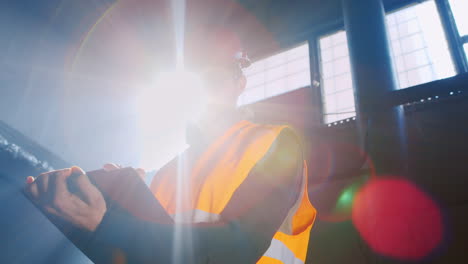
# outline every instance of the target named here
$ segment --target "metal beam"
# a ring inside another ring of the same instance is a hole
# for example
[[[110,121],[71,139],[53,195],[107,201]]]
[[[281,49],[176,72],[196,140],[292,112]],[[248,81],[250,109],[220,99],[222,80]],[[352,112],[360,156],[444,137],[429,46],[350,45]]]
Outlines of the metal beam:
[[[385,21],[385,13],[382,0],[342,0],[343,6],[343,13],[349,48],[357,112],[357,117],[363,143],[374,164],[378,174],[396,174],[401,175],[406,172],[406,132],[404,128],[403,110],[401,106],[393,107],[383,107],[381,100],[382,96],[397,89],[397,82],[394,73]]]
[[[430,97],[432,101],[438,98],[449,97],[452,95],[457,96],[461,94],[466,95],[468,94],[468,74],[464,73],[450,78],[444,79],[422,84],[406,89],[390,92],[388,94],[384,95],[382,99],[387,107],[402,105],[409,103],[417,102],[421,100],[427,101]]]

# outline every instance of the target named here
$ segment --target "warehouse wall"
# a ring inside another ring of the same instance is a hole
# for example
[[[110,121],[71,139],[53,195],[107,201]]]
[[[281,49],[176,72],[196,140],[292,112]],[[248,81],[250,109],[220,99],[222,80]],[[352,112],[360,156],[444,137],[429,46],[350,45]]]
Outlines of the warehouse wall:
[[[310,186],[309,194],[319,213],[311,238],[308,263],[406,263],[401,260],[380,255],[373,252],[359,234],[350,218],[333,211],[341,192],[354,183],[362,181],[366,170],[359,171],[354,168],[361,162],[360,146],[357,139],[356,125],[353,121],[328,127],[317,127],[318,107],[309,102],[313,91],[309,88],[304,88],[260,102],[252,106],[259,121],[269,123],[288,123],[296,127],[304,139],[306,156],[310,166],[310,182],[315,183]],[[405,106],[409,153],[409,173],[403,177],[429,195],[439,207],[443,216],[443,239],[431,255],[414,262],[429,263],[459,263],[464,257],[465,246],[468,242],[468,229],[465,224],[468,206],[468,175],[466,171],[468,126],[466,114],[468,110],[468,97],[462,93],[452,97]],[[450,91],[451,85],[450,81],[443,84],[446,91]],[[398,189],[393,194],[399,196]],[[403,245],[412,241],[402,241]]]

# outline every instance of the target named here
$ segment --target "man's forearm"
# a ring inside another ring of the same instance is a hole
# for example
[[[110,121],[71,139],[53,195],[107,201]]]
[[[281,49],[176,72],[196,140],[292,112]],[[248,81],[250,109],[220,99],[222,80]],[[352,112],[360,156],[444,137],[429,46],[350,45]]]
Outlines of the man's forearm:
[[[165,263],[171,263],[172,253],[172,247],[174,239],[172,232],[172,226],[142,221],[131,215],[121,208],[116,206],[109,208],[100,224],[94,233],[92,238],[86,247],[82,249],[87,256],[95,263]],[[125,260],[121,262],[120,259]]]
[[[101,224],[97,229],[93,241],[84,251],[93,260],[98,263],[113,263],[114,255],[125,258],[126,263],[221,263],[225,264],[234,263],[255,263],[269,247],[272,238],[283,222],[290,210],[299,198],[303,177],[303,165],[302,152],[292,132],[286,131],[280,135],[271,151],[252,170],[245,181],[236,191],[220,216],[225,222],[202,225],[191,225],[187,224],[175,225],[167,225],[142,221],[117,208],[110,207]],[[100,247],[106,250],[101,251]]]
[[[195,264],[204,263],[255,263],[263,252],[257,252],[255,246],[251,244],[247,235],[235,221],[224,224],[208,225],[189,225],[185,224],[177,225],[158,224],[137,219],[120,208],[113,207],[109,209],[88,245],[82,249],[89,258],[96,263],[114,263],[122,258],[127,263],[191,263]]]

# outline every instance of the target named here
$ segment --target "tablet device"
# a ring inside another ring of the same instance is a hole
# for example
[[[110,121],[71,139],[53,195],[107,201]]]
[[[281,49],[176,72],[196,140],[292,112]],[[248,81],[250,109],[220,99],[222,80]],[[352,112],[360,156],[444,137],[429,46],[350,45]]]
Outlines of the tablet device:
[[[115,206],[125,210],[130,214],[141,220],[163,224],[171,224],[173,221],[145,183],[140,177],[135,169],[129,167],[110,171],[102,169],[86,172],[90,180],[102,193],[106,202],[106,206],[108,210]],[[92,232],[82,230],[49,214],[44,214],[63,234],[79,248],[83,251],[89,241],[92,237]],[[70,192],[74,193],[79,196],[78,190],[73,181],[78,175],[71,175],[68,179],[67,185]]]
[[[129,213],[142,220],[163,223],[173,223],[172,219],[167,213],[145,183],[138,174],[136,170],[130,167],[109,171],[103,169],[91,171],[86,173],[91,181],[103,194],[107,204],[107,207],[112,207],[115,203],[129,212]]]

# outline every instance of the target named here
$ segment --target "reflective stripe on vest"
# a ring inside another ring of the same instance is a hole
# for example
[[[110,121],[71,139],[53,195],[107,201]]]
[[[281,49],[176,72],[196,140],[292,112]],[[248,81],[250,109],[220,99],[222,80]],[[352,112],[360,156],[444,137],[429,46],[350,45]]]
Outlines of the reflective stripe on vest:
[[[264,157],[279,134],[286,126],[257,125],[246,121],[241,121],[233,126],[223,135],[212,143],[205,152],[194,161],[187,161],[183,155],[175,162],[162,168],[154,178],[151,185],[151,189],[161,204],[176,222],[194,223],[207,222],[216,222],[236,190],[248,176],[252,168]],[[258,263],[265,264],[281,263],[290,264],[304,263],[307,251],[309,232],[315,218],[315,210],[309,201],[307,193],[307,170],[305,165],[302,190],[297,202],[291,210],[273,239],[270,247]]]
[[[301,260],[297,258],[296,259],[294,252],[292,251],[280,241],[274,238],[271,242],[270,246],[266,252],[265,252],[264,256],[272,258],[280,261],[286,264],[302,264],[305,262]]]
[[[198,209],[194,209],[194,210],[170,215],[176,224],[177,223],[199,223],[216,222],[220,220],[220,215],[203,211]]]

